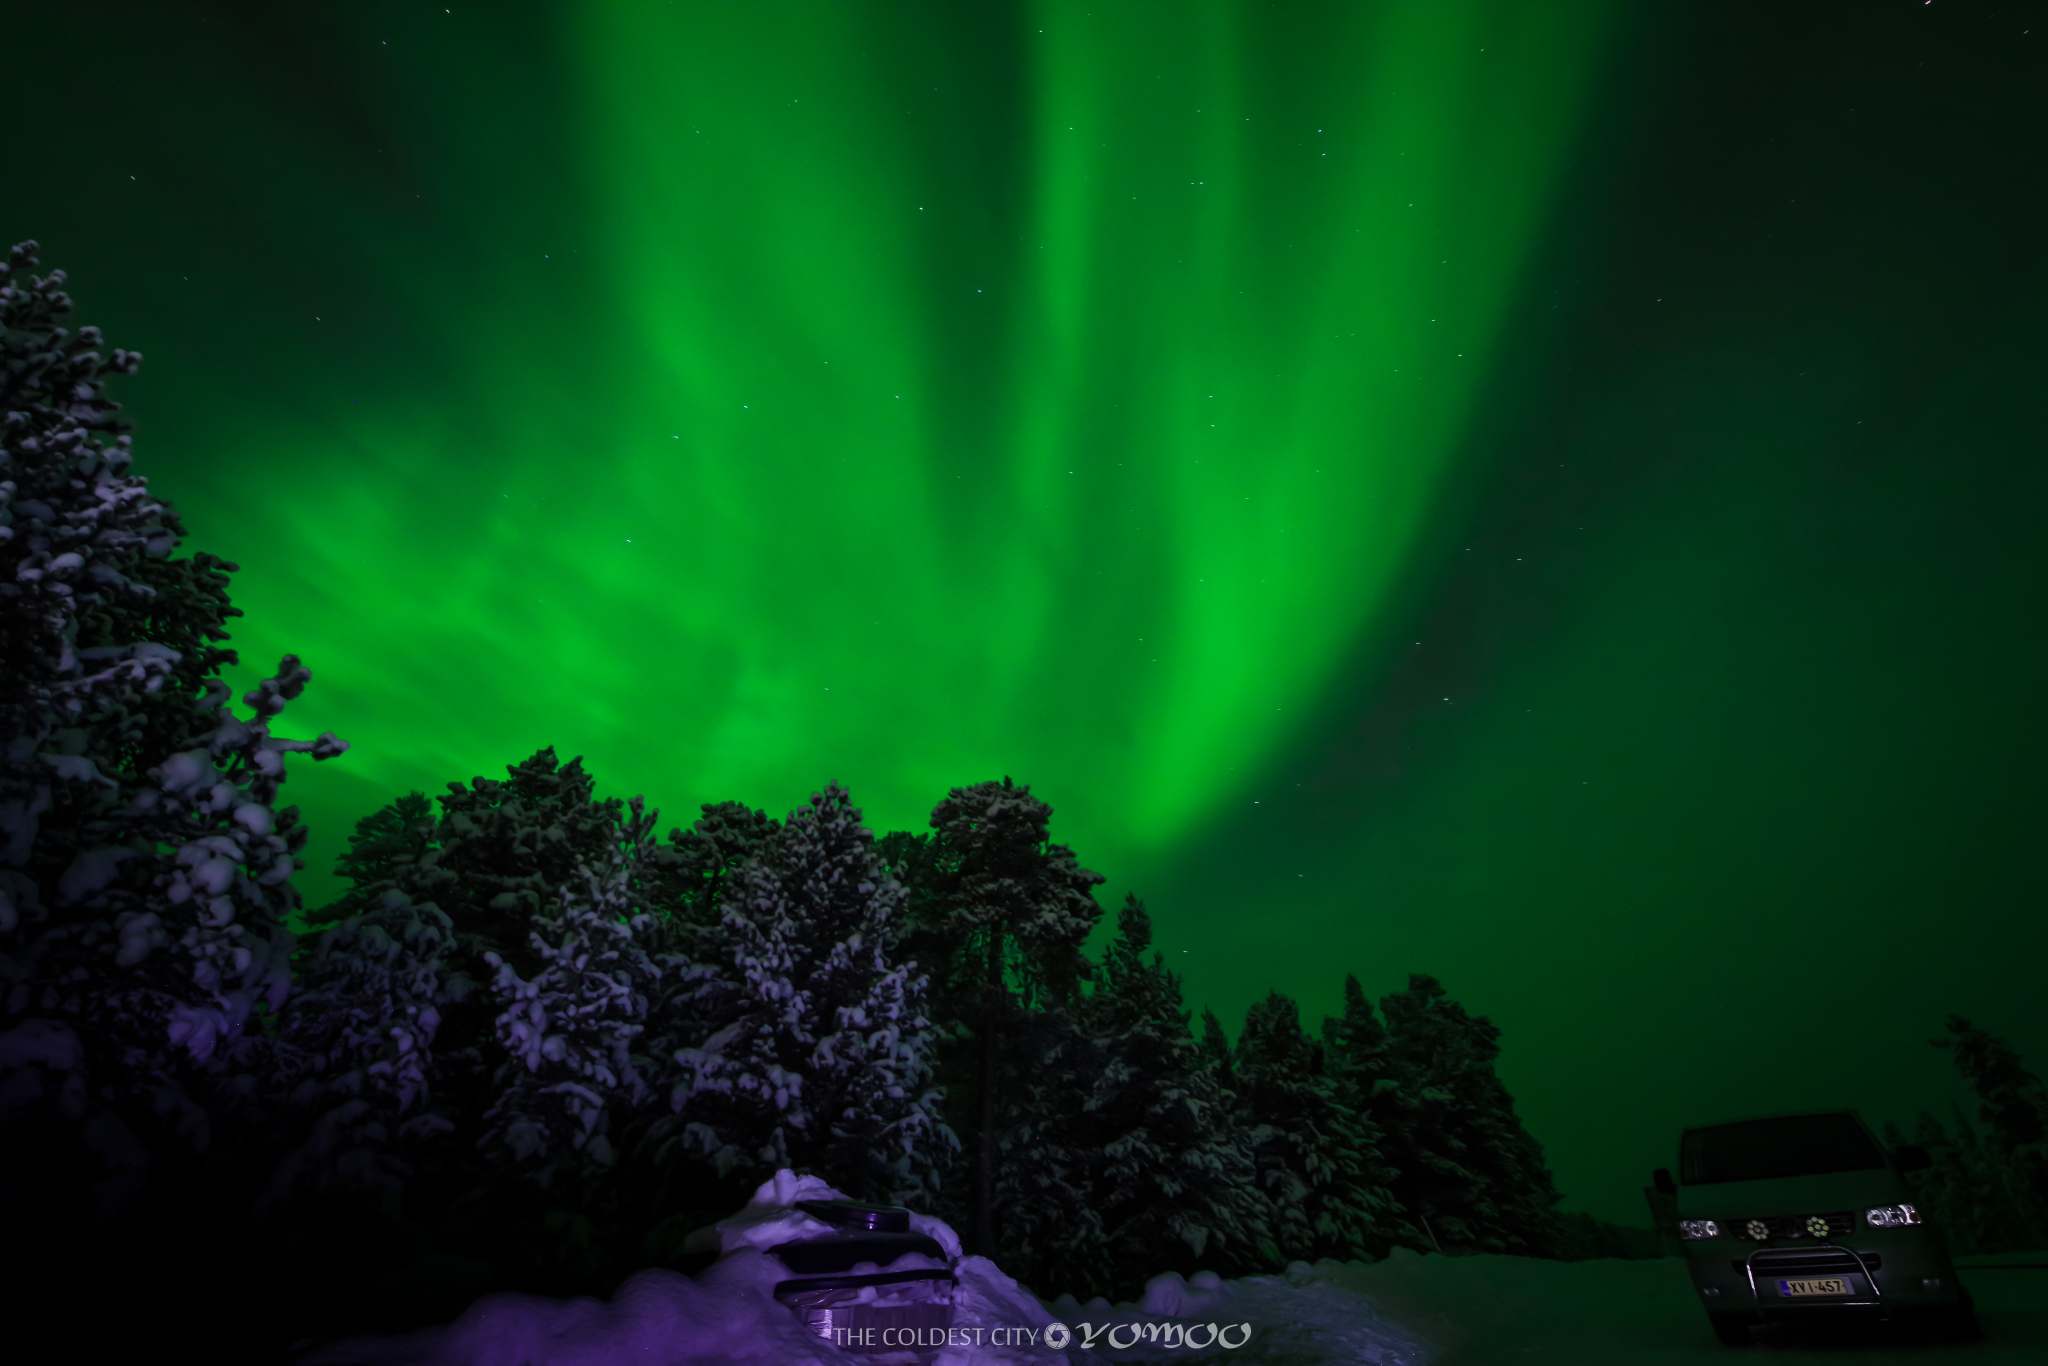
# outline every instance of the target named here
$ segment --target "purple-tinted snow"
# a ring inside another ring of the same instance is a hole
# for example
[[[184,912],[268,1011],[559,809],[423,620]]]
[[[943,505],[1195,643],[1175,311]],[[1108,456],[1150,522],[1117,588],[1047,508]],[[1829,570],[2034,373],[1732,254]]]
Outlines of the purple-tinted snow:
[[[1298,1264],[1285,1275],[1224,1282],[1211,1275],[1155,1277],[1140,1304],[1040,1302],[986,1258],[959,1256],[957,1235],[941,1222],[920,1216],[915,1225],[946,1249],[958,1279],[950,1341],[923,1353],[855,1356],[808,1333],[772,1293],[790,1273],[762,1249],[829,1230],[791,1206],[798,1200],[838,1198],[824,1182],[783,1172],[762,1187],[747,1207],[701,1235],[721,1258],[695,1279],[659,1269],[632,1277],[608,1303],[502,1294],[480,1299],[453,1324],[397,1337],[357,1339],[321,1348],[302,1359],[302,1366],[698,1366],[837,1366],[923,1362],[935,1366],[1056,1366],[1094,1360],[1141,1363],[1211,1361],[1423,1366],[1437,1354],[1430,1342],[1385,1315],[1355,1275],[1375,1268]]]

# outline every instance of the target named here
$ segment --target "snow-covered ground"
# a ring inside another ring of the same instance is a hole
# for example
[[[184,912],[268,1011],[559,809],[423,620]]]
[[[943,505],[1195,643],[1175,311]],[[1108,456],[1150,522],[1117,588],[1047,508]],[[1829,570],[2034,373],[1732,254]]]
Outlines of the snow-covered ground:
[[[1139,1304],[1040,1302],[984,1258],[958,1258],[953,1343],[924,1358],[935,1366],[1078,1366],[1085,1362],[1238,1366],[1646,1366],[1728,1361],[1731,1351],[1715,1342],[1679,1260],[1559,1262],[1503,1256],[1453,1257],[1401,1252],[1379,1263],[1296,1263],[1286,1274],[1222,1282],[1210,1275],[1157,1277]],[[696,1279],[657,1269],[632,1278],[609,1303],[496,1294],[479,1301],[452,1325],[393,1338],[359,1339],[322,1348],[302,1358],[302,1366],[840,1366],[917,1359],[846,1354],[804,1330],[771,1292],[789,1274],[761,1249],[812,1231],[790,1201],[817,1196],[805,1178],[803,1190],[764,1186],[754,1205],[720,1226],[724,1256]],[[1966,1263],[1963,1279],[1976,1298],[1987,1341],[1949,1345],[1882,1323],[1854,1331],[1770,1330],[1758,1334],[1757,1353],[1791,1358],[1816,1353],[1866,1366],[1888,1363],[2038,1366],[2048,1361],[2048,1253]],[[918,1223],[957,1258],[958,1240],[936,1220]]]
[[[1738,1353],[1715,1342],[1680,1260],[1561,1263],[1509,1257],[1425,1258],[1368,1265],[1323,1263],[1315,1275],[1372,1303],[1440,1348],[1432,1366],[1674,1366],[1740,1360],[1745,1354],[1786,1360],[1807,1357],[1859,1366],[1942,1366],[1950,1362],[1989,1366],[2048,1363],[2048,1253],[2021,1260],[2037,1264],[2026,1269],[1965,1267],[1961,1277],[1976,1299],[1987,1340],[1976,1344],[1942,1344],[1912,1330],[1878,1323],[1858,1330],[1763,1331],[1753,1354]],[[1316,1360],[1334,1363],[1346,1359],[1335,1355]]]
[[[1147,1313],[1144,1306],[1040,1305],[977,1258],[962,1264],[963,1293],[974,1304],[960,1324],[982,1330],[983,1345],[941,1356],[939,1366],[1046,1366],[1061,1362],[1202,1363],[1206,1366],[1426,1366],[1658,1366],[1729,1361],[1732,1353],[1714,1342],[1677,1260],[1562,1263],[1511,1257],[1442,1257],[1431,1255],[1368,1263],[1335,1263],[1189,1290],[1178,1315]],[[728,1258],[696,1282],[665,1272],[643,1273],[606,1304],[492,1295],[451,1326],[397,1339],[367,1339],[328,1348],[309,1359],[308,1366],[594,1366],[605,1363],[687,1366],[876,1362],[841,1353],[807,1337],[767,1292],[774,1277],[758,1255]],[[1966,1269],[1988,1337],[1982,1344],[1942,1345],[1899,1332],[1763,1335],[1756,1355],[1887,1365],[2039,1366],[2048,1359],[2048,1265]],[[1110,1349],[1102,1326],[1148,1322],[1226,1325],[1228,1342],[1249,1322],[1251,1339],[1244,1347]],[[1043,1330],[1056,1319],[1077,1333],[1063,1352],[1044,1348]],[[997,1330],[1037,1327],[1036,1347],[991,1341]],[[1092,1349],[1080,1345],[1081,1324],[1097,1326]]]

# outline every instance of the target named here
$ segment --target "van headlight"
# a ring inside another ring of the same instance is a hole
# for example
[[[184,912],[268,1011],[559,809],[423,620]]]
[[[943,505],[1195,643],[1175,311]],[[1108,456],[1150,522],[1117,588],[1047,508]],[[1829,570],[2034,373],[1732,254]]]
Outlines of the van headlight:
[[[1873,1228],[1889,1228],[1920,1224],[1922,1220],[1914,1206],[1909,1203],[1869,1208],[1864,1213],[1867,1225]]]
[[[1711,1220],[1681,1220],[1678,1226],[1681,1237],[1687,1240],[1698,1240],[1714,1238],[1720,1236],[1720,1229],[1717,1223]]]

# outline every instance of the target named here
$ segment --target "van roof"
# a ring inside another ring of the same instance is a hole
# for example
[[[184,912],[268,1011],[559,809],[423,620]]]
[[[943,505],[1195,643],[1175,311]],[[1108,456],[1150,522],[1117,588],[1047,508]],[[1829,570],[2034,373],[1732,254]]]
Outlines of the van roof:
[[[1690,1133],[1705,1129],[1770,1120],[1808,1117],[1826,1115],[1847,1115],[1863,1124],[1860,1113],[1843,1107],[1817,1110],[1795,1110],[1746,1115],[1706,1123],[1686,1125],[1681,1133]]]

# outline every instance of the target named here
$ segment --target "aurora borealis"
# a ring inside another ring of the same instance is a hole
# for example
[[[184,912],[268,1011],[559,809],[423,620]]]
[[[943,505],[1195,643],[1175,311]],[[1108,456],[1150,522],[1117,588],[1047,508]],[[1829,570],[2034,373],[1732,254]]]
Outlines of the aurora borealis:
[[[83,317],[149,360],[123,387],[144,472],[185,511],[194,545],[237,560],[238,645],[251,676],[291,650],[316,676],[286,730],[345,735],[350,755],[289,785],[315,825],[313,899],[353,820],[400,792],[497,771],[546,743],[584,758],[611,794],[646,793],[672,823],[728,797],[780,812],[837,778],[881,828],[915,827],[947,787],[1011,773],[1047,798],[1084,862],[1147,898],[1191,999],[1234,1021],[1271,986],[1327,1011],[1348,969],[1377,994],[1424,970],[1504,1028],[1503,1072],[1574,1205],[1639,1223],[1637,1187],[1679,1123],[1783,1106],[1846,1104],[1901,1122],[1954,1091],[1927,1039],[1950,1010],[1975,1016],[2043,1064],[2040,822],[2043,548],[2038,382],[2044,352],[2038,7],[1896,4],[1650,7],[1401,1],[1375,4],[633,4],[538,7],[87,5],[15,21],[19,38],[90,66],[26,74],[22,106],[51,158],[12,175],[0,217],[73,275]]]
[[[1375,615],[1449,460],[1584,86],[1594,24],[1522,36],[1490,10],[1347,12],[1320,35],[1348,54],[1283,101],[1242,53],[1244,18],[1216,8],[1161,50],[1162,12],[1047,9],[1005,57],[1012,90],[955,93],[1017,123],[990,147],[964,147],[914,82],[931,62],[870,56],[903,40],[881,10],[588,7],[565,18],[585,222],[503,265],[528,279],[584,257],[585,294],[550,318],[491,321],[460,360],[502,428],[487,441],[411,393],[371,398],[295,461],[253,466],[251,498],[291,519],[315,596],[247,607],[284,631],[248,644],[260,656],[313,601],[355,663],[322,679],[397,711],[389,733],[361,737],[361,777],[384,786],[494,766],[510,717],[548,718],[613,782],[653,794],[687,772],[692,793],[758,792],[786,807],[827,771],[857,774],[878,819],[911,824],[963,773],[1015,769],[1060,792],[1073,838],[1110,859],[1167,846],[1230,799]],[[468,702],[418,727],[410,688],[460,679]],[[411,645],[396,671],[356,647],[379,632]],[[1416,72],[1406,83],[1349,81],[1361,59]],[[1501,29],[1511,52],[1489,64],[1478,46]],[[364,461],[413,484],[401,501]],[[1482,117],[1502,97],[1523,113],[1511,122]]]
[[[589,88],[594,250],[604,251],[627,421],[610,433],[622,488],[650,535],[591,550],[592,521],[577,517],[556,563],[658,630],[589,643],[585,657],[609,658],[577,692],[611,692],[601,680],[654,672],[659,681],[614,709],[623,721],[680,696],[699,700],[661,763],[725,790],[809,784],[821,754],[867,775],[875,809],[909,821],[960,772],[1028,767],[1065,801],[1075,837],[1115,853],[1165,847],[1234,796],[1376,614],[1448,462],[1568,134],[1598,29],[1589,16],[1520,33],[1514,14],[1482,7],[1334,11],[1307,33],[1279,35],[1228,7],[1023,10],[1004,62],[1013,87],[987,117],[1014,122],[969,148],[924,99],[872,9],[592,8],[577,35]],[[1247,49],[1312,36],[1329,46],[1312,73]]]

